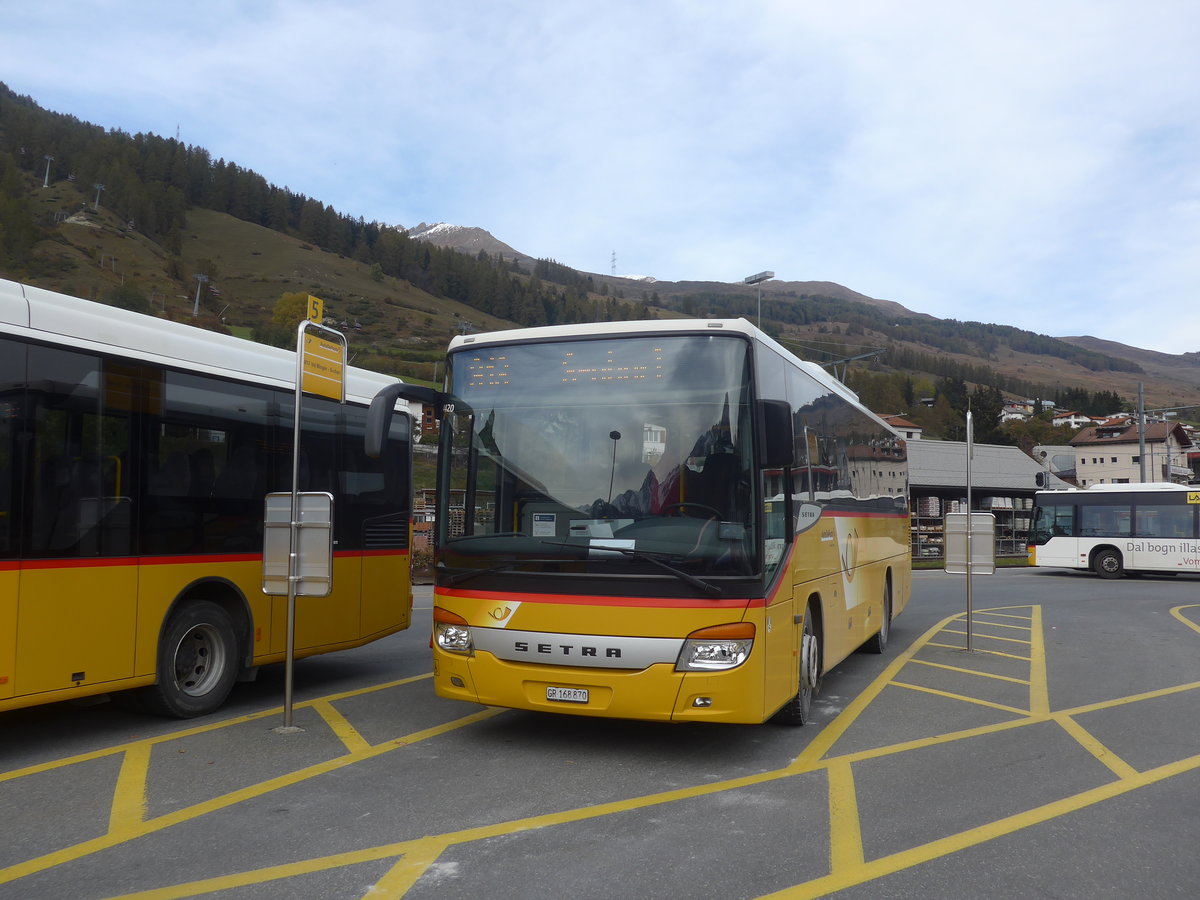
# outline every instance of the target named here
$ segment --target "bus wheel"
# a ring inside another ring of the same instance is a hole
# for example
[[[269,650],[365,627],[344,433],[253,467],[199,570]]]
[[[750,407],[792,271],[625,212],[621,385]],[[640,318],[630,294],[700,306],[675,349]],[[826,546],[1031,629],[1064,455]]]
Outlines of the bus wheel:
[[[151,711],[165,716],[188,718],[213,712],[224,703],[234,683],[237,672],[236,638],[232,621],[224,608],[210,601],[202,600],[188,603],[172,616],[163,634],[158,652],[156,684],[149,688],[144,699]]]
[[[782,707],[774,717],[777,722],[788,725],[798,726],[806,724],[811,720],[811,708],[813,698],[820,689],[820,638],[815,626],[811,600],[806,607],[801,639],[799,675],[799,685],[797,694]]]
[[[1101,577],[1110,579],[1119,577],[1124,573],[1123,561],[1119,552],[1111,548],[1104,548],[1095,555],[1093,562],[1094,571]]]
[[[881,654],[885,652],[890,633],[890,623],[892,616],[892,588],[890,580],[885,579],[884,595],[882,606],[882,618],[879,630],[875,635],[868,639],[864,648],[871,653]]]

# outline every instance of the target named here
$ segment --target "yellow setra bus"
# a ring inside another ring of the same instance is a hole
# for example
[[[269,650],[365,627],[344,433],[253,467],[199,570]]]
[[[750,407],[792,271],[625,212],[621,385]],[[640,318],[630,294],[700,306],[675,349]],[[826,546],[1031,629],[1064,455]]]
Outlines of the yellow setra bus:
[[[251,677],[257,667],[286,657],[286,598],[263,595],[261,558],[265,493],[291,489],[295,356],[289,352],[15,283],[0,280],[0,710],[134,688],[156,712],[184,718],[212,712],[223,703],[235,681]],[[335,499],[333,595],[326,598],[298,598],[296,622],[296,656],[357,646],[408,626],[411,612],[409,569],[411,417],[400,414],[384,437],[389,451],[377,460],[365,456],[362,440],[368,401],[391,379],[351,368],[345,404],[305,397],[300,460],[300,490],[329,491]]]
[[[823,674],[862,644],[881,652],[911,593],[906,445],[844,386],[741,319],[656,321],[537,328],[455,337],[449,348],[445,393],[394,386],[379,395],[367,436],[384,427],[397,395],[425,401],[442,410],[435,545],[434,674],[438,695],[489,705],[594,716],[680,721],[805,723]]]

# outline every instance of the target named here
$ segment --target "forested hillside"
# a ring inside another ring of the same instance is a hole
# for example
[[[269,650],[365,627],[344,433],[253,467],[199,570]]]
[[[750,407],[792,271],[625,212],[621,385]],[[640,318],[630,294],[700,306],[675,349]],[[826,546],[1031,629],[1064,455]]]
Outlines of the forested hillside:
[[[545,257],[530,265],[481,251],[467,253],[416,239],[402,229],[367,221],[272,183],[262,175],[173,138],[106,129],[48,110],[0,85],[0,275],[277,344],[290,338],[284,296],[309,293],[320,295],[359,353],[357,362],[410,378],[434,379],[447,338],[460,330],[677,316],[743,316],[755,322],[760,308],[755,290],[742,285],[653,284],[583,273]],[[908,414],[942,436],[955,437],[969,396],[976,408],[1013,396],[1039,398],[1082,411],[1110,412],[1129,401],[1141,372],[1138,363],[1008,326],[934,319],[882,301],[859,302],[847,288],[813,282],[808,289],[769,283],[761,298],[762,328],[801,356],[832,366],[879,411]],[[1175,388],[1161,386],[1160,402],[1174,401]],[[936,414],[918,401],[936,396]]]

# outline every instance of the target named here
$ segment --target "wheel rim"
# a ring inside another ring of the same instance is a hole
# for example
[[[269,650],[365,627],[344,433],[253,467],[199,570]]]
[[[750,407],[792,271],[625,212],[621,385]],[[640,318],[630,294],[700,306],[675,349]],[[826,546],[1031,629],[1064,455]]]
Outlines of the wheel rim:
[[[800,682],[802,692],[810,694],[817,682],[817,642],[814,634],[810,632],[807,624],[802,638]]]
[[[180,692],[191,697],[201,697],[210,692],[219,680],[225,668],[226,647],[217,628],[209,624],[201,623],[188,630],[181,638],[175,650],[173,669],[175,683]]]
[[[1104,571],[1110,573],[1116,573],[1119,569],[1119,563],[1116,557],[1111,554],[1106,554],[1101,557],[1101,566]]]

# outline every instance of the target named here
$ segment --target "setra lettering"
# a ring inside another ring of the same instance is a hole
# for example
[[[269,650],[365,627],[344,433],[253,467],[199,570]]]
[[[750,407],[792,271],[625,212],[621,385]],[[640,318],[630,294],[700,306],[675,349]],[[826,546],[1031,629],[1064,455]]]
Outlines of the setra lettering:
[[[513,645],[514,651],[521,654],[536,653],[542,655],[554,656],[565,659],[580,658],[599,658],[602,650],[605,659],[622,659],[622,651],[620,647],[602,647],[584,645],[539,643],[535,644],[521,640],[514,640]]]

